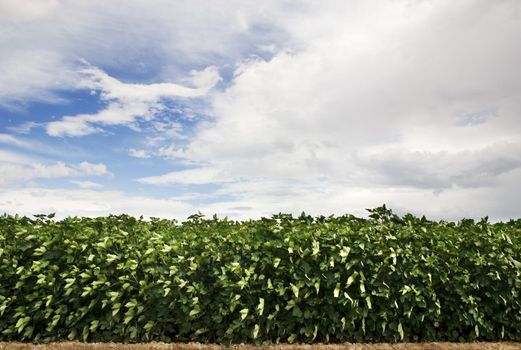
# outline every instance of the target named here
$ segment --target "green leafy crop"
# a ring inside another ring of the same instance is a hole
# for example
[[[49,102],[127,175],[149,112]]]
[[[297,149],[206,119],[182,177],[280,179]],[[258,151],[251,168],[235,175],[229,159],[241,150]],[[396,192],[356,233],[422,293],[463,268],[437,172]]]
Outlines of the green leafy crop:
[[[75,339],[86,341],[191,341],[220,343],[432,341],[521,340],[521,220],[493,224],[486,221],[435,222],[409,215],[398,217],[383,206],[372,210],[368,220],[350,215],[323,217],[276,215],[272,217],[241,222],[195,215],[183,223],[159,219],[144,220],[125,215],[94,218],[72,218],[56,221],[50,216],[40,215],[35,219],[5,215],[0,217],[0,340],[45,341]]]

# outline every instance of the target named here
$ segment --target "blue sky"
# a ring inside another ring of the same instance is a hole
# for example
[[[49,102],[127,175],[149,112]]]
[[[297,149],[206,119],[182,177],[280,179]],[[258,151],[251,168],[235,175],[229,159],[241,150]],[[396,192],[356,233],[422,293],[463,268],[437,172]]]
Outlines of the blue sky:
[[[320,214],[365,213],[364,209],[385,203],[400,213],[411,212],[441,219],[489,216],[496,221],[519,217],[521,165],[521,49],[517,42],[521,31],[521,5],[515,0],[496,2],[482,0],[444,1],[262,1],[142,1],[0,0],[0,212],[27,214],[55,212],[61,217],[74,214],[91,216],[122,213],[183,219],[197,211],[243,219],[283,212]]]

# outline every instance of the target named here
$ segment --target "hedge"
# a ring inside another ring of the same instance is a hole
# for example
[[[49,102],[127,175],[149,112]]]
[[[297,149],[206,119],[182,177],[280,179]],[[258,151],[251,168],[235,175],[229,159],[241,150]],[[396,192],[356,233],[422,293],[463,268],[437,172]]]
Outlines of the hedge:
[[[399,217],[384,207],[372,209],[368,219],[350,215],[317,217],[280,214],[257,220],[237,221],[193,215],[183,222],[153,218],[146,220],[125,215],[91,218],[72,217],[57,221],[50,215],[38,215],[34,218],[6,215],[0,216],[0,340],[44,342],[64,340],[138,342],[149,341],[222,343],[331,342],[474,341],[521,340],[521,219],[495,223],[465,219],[458,222],[432,221],[409,214]]]

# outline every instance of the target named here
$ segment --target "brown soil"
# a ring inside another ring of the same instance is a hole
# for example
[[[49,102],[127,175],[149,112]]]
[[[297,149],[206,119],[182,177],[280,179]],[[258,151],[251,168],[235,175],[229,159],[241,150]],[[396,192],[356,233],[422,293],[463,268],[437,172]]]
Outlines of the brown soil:
[[[0,342],[0,350],[49,350],[53,349],[64,350],[164,350],[222,350],[226,349],[241,350],[353,350],[521,350],[521,343],[509,343],[505,342],[501,343],[401,343],[391,344],[387,343],[371,344],[353,344],[349,343],[330,345],[319,344],[311,345],[293,345],[285,344],[264,346],[244,345],[233,345],[229,347],[194,343],[175,343],[171,344],[159,343],[128,344],[108,343],[90,343],[68,342],[35,345],[24,343],[10,343]]]

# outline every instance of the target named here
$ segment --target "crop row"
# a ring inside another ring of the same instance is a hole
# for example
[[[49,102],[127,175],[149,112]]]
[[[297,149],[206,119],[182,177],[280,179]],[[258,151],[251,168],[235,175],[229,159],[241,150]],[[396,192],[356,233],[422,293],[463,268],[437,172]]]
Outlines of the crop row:
[[[42,341],[64,340],[137,342],[150,340],[231,343],[313,342],[521,340],[521,220],[493,224],[486,221],[435,222],[409,215],[398,217],[383,206],[372,210],[368,220],[350,215],[323,217],[276,215],[270,218],[242,222],[195,215],[183,222],[158,219],[144,220],[125,215],[93,218],[69,218],[59,221],[44,215],[31,218],[5,215],[0,217],[0,340]]]

